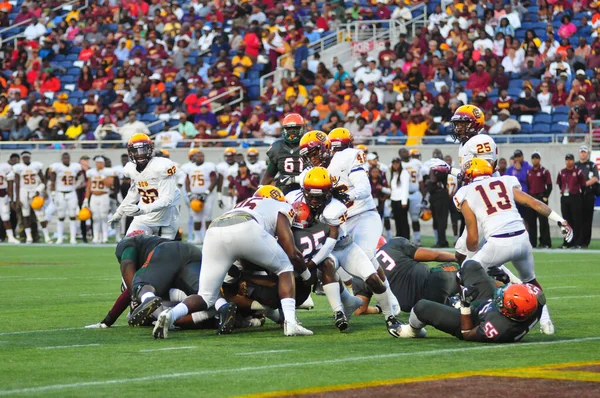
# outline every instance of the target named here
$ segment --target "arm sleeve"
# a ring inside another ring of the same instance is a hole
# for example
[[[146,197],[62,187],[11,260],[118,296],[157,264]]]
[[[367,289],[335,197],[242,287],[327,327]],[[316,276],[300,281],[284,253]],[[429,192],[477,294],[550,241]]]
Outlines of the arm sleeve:
[[[410,177],[407,171],[403,170],[400,176],[401,182],[401,201],[402,205],[408,205],[409,189],[410,181]]]
[[[371,194],[371,188],[369,180],[367,175],[363,168],[359,169],[354,169],[357,171],[351,171],[349,178],[350,181],[354,187],[348,194],[351,200],[363,200],[368,198]]]
[[[175,199],[175,195],[177,188],[177,180],[175,175],[162,179],[159,184],[159,195],[158,199],[154,202],[143,206],[144,210],[148,213],[157,211],[169,206],[173,203]]]
[[[136,249],[135,246],[128,246],[122,253],[120,259],[120,261],[129,260],[135,261],[137,257]]]
[[[131,185],[128,191],[126,196],[121,203],[115,213],[121,215],[123,214],[122,210],[121,210],[123,207],[131,205],[137,203],[139,200],[139,194],[137,188],[137,187],[134,181],[132,181]]]
[[[337,241],[338,240],[328,237],[323,245],[317,253],[313,256],[311,260],[316,264],[318,265],[319,264],[329,256],[333,250]]]

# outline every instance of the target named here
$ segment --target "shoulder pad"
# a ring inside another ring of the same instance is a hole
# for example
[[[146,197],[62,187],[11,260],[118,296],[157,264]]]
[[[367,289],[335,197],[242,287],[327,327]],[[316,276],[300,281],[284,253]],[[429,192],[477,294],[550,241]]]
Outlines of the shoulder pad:
[[[302,199],[303,198],[303,194],[301,189],[297,189],[289,192],[285,195],[286,202],[290,204],[292,204]]]
[[[347,210],[346,206],[336,199],[332,199],[330,203],[324,208],[322,215],[322,219],[326,224],[334,226],[338,226],[342,224],[346,221],[347,217]]]
[[[458,189],[453,198],[453,202],[456,208],[457,208],[460,212],[462,204],[465,200],[468,189],[468,186],[464,187],[462,187]]]

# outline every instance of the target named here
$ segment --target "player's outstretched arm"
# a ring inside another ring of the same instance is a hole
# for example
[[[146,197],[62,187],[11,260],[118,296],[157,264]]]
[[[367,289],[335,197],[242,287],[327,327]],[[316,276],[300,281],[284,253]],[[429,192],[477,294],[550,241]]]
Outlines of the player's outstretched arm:
[[[121,203],[118,207],[114,214],[108,222],[112,225],[119,222],[122,217],[126,212],[126,209],[131,208],[131,206],[137,206],[136,204],[139,200],[139,193],[135,181],[132,181],[131,185],[125,197]]]
[[[467,249],[472,252],[477,251],[479,241],[477,221],[475,215],[469,206],[467,201],[463,201],[461,207],[461,211],[464,217],[467,231]]]
[[[370,182],[367,175],[362,168],[360,170],[352,171],[350,172],[349,179],[351,183],[354,187],[352,190],[347,192],[350,198],[350,201],[366,199],[371,196],[371,189]]]
[[[431,261],[440,262],[455,262],[455,254],[450,252],[434,250],[420,247],[416,251],[414,256],[414,260],[420,262],[433,262]]]
[[[325,242],[321,248],[312,258],[308,265],[309,268],[314,268],[328,257],[331,253],[336,245],[339,234],[340,226],[329,226],[329,234]]]
[[[551,221],[557,224],[561,229],[561,233],[564,235],[567,242],[571,241],[573,237],[573,231],[567,221],[555,212],[548,206],[542,202],[523,192],[517,188],[513,188],[514,196],[516,203],[529,207],[536,211],[538,213],[546,217]]]

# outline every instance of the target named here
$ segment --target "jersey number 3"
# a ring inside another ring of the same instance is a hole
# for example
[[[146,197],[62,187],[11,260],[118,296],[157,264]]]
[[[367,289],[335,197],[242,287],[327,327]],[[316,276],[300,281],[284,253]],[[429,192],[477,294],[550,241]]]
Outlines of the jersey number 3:
[[[508,195],[507,190],[503,182],[498,180],[492,181],[489,185],[489,191],[495,191],[501,200],[497,201],[494,206],[494,204],[492,204],[486,192],[485,188],[481,185],[476,186],[475,190],[480,194],[487,208],[487,214],[490,215],[496,213],[498,210],[498,208],[502,210],[507,210],[512,207],[510,199]]]

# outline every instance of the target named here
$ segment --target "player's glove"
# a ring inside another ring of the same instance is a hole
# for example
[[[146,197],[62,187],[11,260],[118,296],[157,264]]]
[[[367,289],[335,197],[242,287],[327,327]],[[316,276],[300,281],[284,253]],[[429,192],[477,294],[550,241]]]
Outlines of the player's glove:
[[[100,322],[98,323],[85,326],[86,329],[103,329],[111,327],[102,322]]]
[[[143,208],[137,205],[128,205],[124,206],[123,211],[126,216],[134,217],[142,215],[146,213]]]
[[[84,199],[82,204],[82,208],[89,208],[89,199]]]
[[[573,230],[571,226],[569,225],[567,221],[563,221],[565,222],[559,222],[557,223],[559,227],[560,228],[566,242],[569,243],[572,241],[573,237]]]
[[[285,175],[284,175],[279,178],[279,184],[284,186],[288,186],[296,182],[296,180],[295,176]]]
[[[488,268],[487,272],[489,276],[502,283],[507,284],[510,282],[510,278],[506,272],[499,267],[497,266],[493,266],[489,268]]]
[[[478,288],[471,286],[462,286],[459,293],[460,294],[460,298],[461,306],[464,307],[470,307],[470,305],[474,300],[474,299],[478,292]]]
[[[116,228],[120,222],[122,218],[123,215],[118,213],[116,213],[108,220],[108,224],[113,228]]]
[[[336,187],[332,189],[332,196],[344,204],[347,205],[351,202],[351,199],[347,192],[342,191],[341,189]],[[345,187],[342,189],[346,189]]]
[[[198,195],[197,196],[198,200],[203,201],[201,202],[205,202],[207,197],[207,194],[206,193],[202,193]]]

